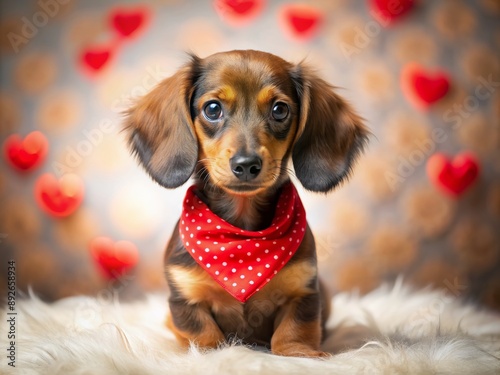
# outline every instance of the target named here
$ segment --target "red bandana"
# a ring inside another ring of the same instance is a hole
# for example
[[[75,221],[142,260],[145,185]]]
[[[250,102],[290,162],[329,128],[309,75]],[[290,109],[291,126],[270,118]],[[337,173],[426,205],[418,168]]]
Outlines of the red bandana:
[[[293,184],[289,183],[283,187],[276,209],[275,217],[269,227],[261,231],[249,231],[238,228],[230,224],[213,213],[194,193],[195,187],[190,187],[185,197],[179,230],[184,246],[196,262],[209,273],[211,277],[240,302],[245,302],[256,292],[271,280],[290,259],[299,247],[305,234],[306,222],[305,211],[298,194]]]

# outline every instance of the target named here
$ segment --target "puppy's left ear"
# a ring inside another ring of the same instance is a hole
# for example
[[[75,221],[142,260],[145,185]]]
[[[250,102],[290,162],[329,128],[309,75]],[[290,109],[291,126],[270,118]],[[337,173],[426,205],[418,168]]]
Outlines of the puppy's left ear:
[[[348,103],[334,92],[334,88],[311,71],[305,66],[298,64],[291,73],[300,102],[300,113],[297,137],[292,152],[292,158],[296,176],[306,189],[315,192],[328,192],[349,176],[355,160],[362,150],[367,141],[369,133],[362,120],[353,110]]]

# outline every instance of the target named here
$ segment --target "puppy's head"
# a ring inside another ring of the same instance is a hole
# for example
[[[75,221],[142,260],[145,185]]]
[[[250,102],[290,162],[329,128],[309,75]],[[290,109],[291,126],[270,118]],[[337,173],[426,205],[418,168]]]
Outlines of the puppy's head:
[[[159,183],[168,188],[175,188],[185,183],[196,170],[198,176],[230,193],[240,195],[252,195],[277,186],[287,178],[287,162],[292,158],[296,176],[307,190],[327,192],[340,183],[349,173],[355,158],[363,147],[368,133],[361,120],[328,84],[303,65],[293,65],[274,55],[256,51],[233,51],[213,55],[204,59],[194,58],[173,76],[160,83],[155,89],[140,100],[128,113],[126,126],[131,146],[148,173]]]

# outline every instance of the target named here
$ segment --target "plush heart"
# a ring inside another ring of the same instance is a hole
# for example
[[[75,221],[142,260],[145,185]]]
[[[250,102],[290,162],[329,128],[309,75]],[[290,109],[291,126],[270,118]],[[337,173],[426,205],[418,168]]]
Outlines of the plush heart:
[[[118,8],[111,12],[110,16],[111,24],[114,29],[120,36],[125,37],[131,37],[136,35],[146,24],[149,14],[145,7],[140,7],[138,8],[130,9],[126,9]]]
[[[70,215],[79,207],[82,202],[84,194],[84,188],[83,183],[80,177],[74,174],[66,174],[58,180],[52,174],[44,174],[37,179],[34,192],[36,200],[41,209],[50,215],[56,217],[65,217]]]
[[[90,47],[83,51],[81,55],[81,63],[85,70],[89,71],[91,73],[95,73],[103,69],[109,61],[112,56],[112,52],[110,47],[104,46],[100,46],[98,47]]]
[[[412,63],[407,65],[402,71],[401,78],[401,83],[402,89],[408,100],[418,108],[425,109],[445,96],[449,90],[450,82],[447,74],[443,71],[431,72],[427,71],[417,64]]]
[[[404,16],[413,8],[415,1],[413,0],[369,0],[370,13],[384,26],[390,24]]]
[[[299,40],[307,40],[313,38],[317,33],[323,21],[323,16],[321,12],[315,8],[304,4],[298,5],[286,5],[281,8],[280,15],[281,24],[287,34],[294,39]]]
[[[452,196],[459,197],[469,189],[477,179],[479,175],[479,164],[476,158],[470,153],[463,153],[456,156],[451,160],[444,154],[437,153],[431,156],[427,163],[427,172],[430,179],[438,188]]]
[[[128,271],[136,265],[139,259],[139,253],[137,247],[132,243],[128,241],[121,241],[115,242],[109,238],[105,237],[95,237],[90,244],[90,251],[93,258],[100,268],[106,278],[111,279],[116,279],[124,275]]]
[[[4,143],[4,153],[7,160],[12,166],[21,171],[28,171],[36,169],[45,159],[48,152],[49,145],[46,137],[39,131],[34,131],[30,133],[23,139],[15,133],[7,138]]]
[[[245,25],[256,18],[261,12],[264,6],[265,0],[215,0],[213,4],[216,11],[221,18],[233,26],[240,26]]]

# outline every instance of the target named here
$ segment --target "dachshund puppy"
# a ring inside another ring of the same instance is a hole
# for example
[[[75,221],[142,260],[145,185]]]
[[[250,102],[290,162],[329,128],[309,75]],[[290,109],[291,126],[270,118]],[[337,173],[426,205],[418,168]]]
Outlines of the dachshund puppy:
[[[165,188],[177,188],[194,176],[194,184],[187,192],[181,217],[166,248],[165,271],[170,291],[168,325],[182,344],[193,342],[203,347],[213,348],[226,341],[236,339],[244,343],[262,345],[279,355],[315,357],[327,355],[320,350],[325,322],[329,313],[329,299],[318,278],[314,238],[307,224],[302,203],[289,177],[289,161],[293,162],[295,176],[307,190],[326,193],[346,179],[369,134],[361,119],[331,86],[302,64],[294,65],[272,54],[250,50],[238,50],[215,54],[203,59],[195,56],[173,76],[165,80],[135,104],[127,114],[125,128],[131,148],[152,178]]]

